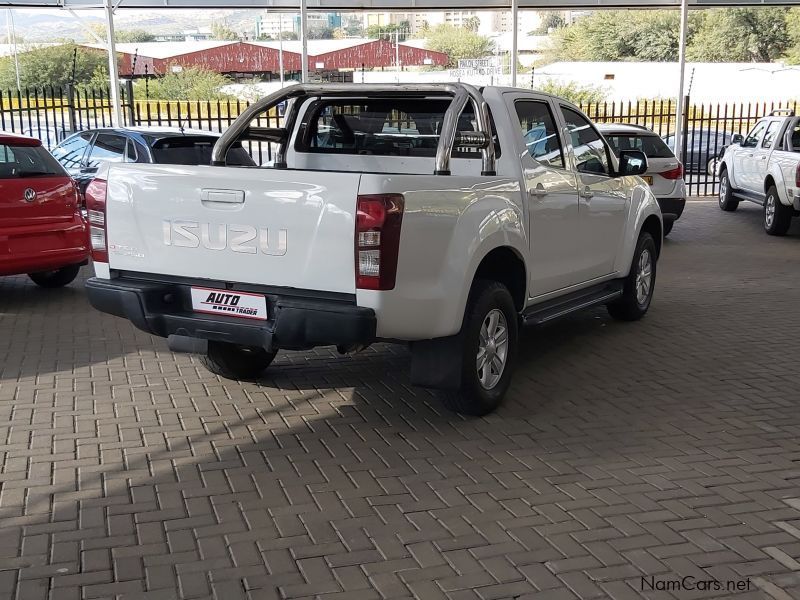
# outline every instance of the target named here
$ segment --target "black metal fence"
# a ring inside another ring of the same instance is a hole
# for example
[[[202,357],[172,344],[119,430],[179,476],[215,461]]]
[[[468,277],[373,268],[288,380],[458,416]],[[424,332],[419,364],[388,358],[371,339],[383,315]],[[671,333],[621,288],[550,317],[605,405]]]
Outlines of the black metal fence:
[[[112,125],[111,105],[108,90],[68,87],[3,92],[0,108],[0,126],[4,130],[38,137],[51,148],[72,132]],[[708,195],[716,193],[716,161],[734,134],[746,134],[760,118],[777,109],[798,109],[798,102],[694,103],[686,96],[681,127],[684,134],[681,154],[685,169],[689,195]],[[237,116],[249,106],[250,101],[233,99],[193,101],[164,101],[134,99],[132,84],[122,85],[121,98],[125,123],[132,126],[169,126],[220,132],[225,130]],[[623,123],[644,126],[654,131],[672,146],[676,129],[677,105],[675,101],[658,99],[623,102],[602,102],[581,105],[581,109],[597,123]],[[273,148],[267,142],[247,142],[245,147],[260,165],[272,160]],[[261,118],[261,126],[276,126],[279,116],[272,114]]]

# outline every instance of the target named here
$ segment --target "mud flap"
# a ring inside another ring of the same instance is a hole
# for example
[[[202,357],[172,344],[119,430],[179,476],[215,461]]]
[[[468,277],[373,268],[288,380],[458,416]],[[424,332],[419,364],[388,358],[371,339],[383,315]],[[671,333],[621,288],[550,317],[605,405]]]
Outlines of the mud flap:
[[[413,385],[430,388],[452,390],[459,389],[461,382],[463,353],[463,344],[460,334],[449,337],[413,342],[411,346],[412,359],[411,364],[411,381]]]

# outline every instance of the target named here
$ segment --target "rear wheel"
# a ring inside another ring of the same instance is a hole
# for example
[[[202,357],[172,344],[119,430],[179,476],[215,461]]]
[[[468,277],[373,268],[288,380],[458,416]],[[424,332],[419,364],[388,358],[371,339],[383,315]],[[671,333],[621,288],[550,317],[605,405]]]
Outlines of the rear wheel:
[[[264,348],[244,346],[223,342],[209,341],[206,355],[201,360],[209,371],[222,377],[235,380],[244,379],[255,379],[270,365],[278,351],[267,352]]]
[[[727,170],[724,168],[720,174],[719,189],[719,196],[718,200],[720,208],[724,211],[729,212],[735,211],[738,207],[739,201],[733,197],[733,191],[730,185],[730,181],[728,175]]]
[[[718,157],[713,157],[708,160],[706,167],[706,172],[708,176],[714,176],[716,172],[718,163]]]
[[[623,293],[619,299],[608,304],[607,308],[610,315],[617,320],[632,321],[641,319],[646,313],[651,303],[654,291],[656,276],[656,248],[654,240],[650,233],[644,231],[640,234],[634,254],[630,272],[624,282]]]
[[[77,276],[80,270],[80,265],[71,265],[60,269],[31,273],[28,275],[33,282],[42,287],[47,288],[56,288],[65,286],[72,282]]]
[[[791,220],[793,215],[793,208],[783,205],[780,201],[776,188],[772,186],[768,189],[764,204],[764,229],[769,235],[782,236],[786,234],[791,224]]]
[[[510,384],[518,337],[518,317],[513,300],[507,288],[502,283],[478,279],[473,286],[461,330],[462,368],[459,390],[444,393],[444,402],[450,409],[460,413],[476,416],[484,415],[494,410],[501,402]]]

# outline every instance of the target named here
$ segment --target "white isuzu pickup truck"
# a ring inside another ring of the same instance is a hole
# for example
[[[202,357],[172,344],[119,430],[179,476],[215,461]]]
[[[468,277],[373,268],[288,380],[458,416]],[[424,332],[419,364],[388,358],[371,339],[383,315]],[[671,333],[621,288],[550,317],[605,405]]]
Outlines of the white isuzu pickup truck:
[[[388,85],[299,85],[280,90],[249,107],[218,140],[210,166],[113,164],[86,191],[96,276],[86,282],[90,303],[99,310],[126,318],[142,330],[175,340],[202,339],[209,369],[227,378],[255,378],[268,367],[278,351],[336,345],[342,352],[358,350],[377,340],[410,343],[412,383],[444,390],[445,403],[455,410],[474,415],[486,414],[499,404],[510,384],[520,324],[542,323],[579,309],[604,304],[615,319],[636,320],[645,314],[652,300],[663,229],[658,203],[639,175],[647,169],[646,157],[640,151],[623,151],[617,158],[589,120],[571,103],[548,95],[512,88],[477,88],[464,84]],[[224,166],[228,148],[247,138],[276,144],[275,162],[268,168]],[[281,104],[286,108],[282,128],[257,127],[257,118]]]
[[[759,120],[747,136],[734,135],[719,164],[719,205],[722,210],[731,212],[737,209],[740,200],[752,201],[763,206],[763,225],[767,234],[779,236],[785,235],[790,228],[792,217],[800,214],[800,118],[790,110],[775,110],[767,117]]]

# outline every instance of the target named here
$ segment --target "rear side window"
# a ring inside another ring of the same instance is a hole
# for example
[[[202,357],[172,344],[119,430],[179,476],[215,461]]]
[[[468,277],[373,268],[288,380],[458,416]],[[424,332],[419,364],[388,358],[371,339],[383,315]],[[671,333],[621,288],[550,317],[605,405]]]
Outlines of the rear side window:
[[[641,151],[649,158],[674,158],[674,154],[663,140],[655,135],[621,134],[612,133],[604,135],[606,139],[617,157],[622,150],[637,150]]]
[[[86,150],[90,143],[92,137],[91,133],[86,132],[71,137],[58,146],[53,151],[53,155],[66,169],[76,169],[80,168]]]
[[[0,145],[0,179],[9,179],[43,177],[67,176],[61,165],[41,146],[24,146]]]
[[[450,103],[448,99],[386,98],[360,100],[342,99],[324,100],[314,104],[306,111],[295,147],[298,152],[392,156],[435,157],[438,142],[445,113]],[[459,119],[457,131],[472,132],[477,130],[472,105],[467,105]],[[452,154],[453,158],[480,158],[480,149],[468,148],[455,148]],[[495,155],[500,156],[500,148],[495,134]]]
[[[769,124],[762,140],[761,147],[764,148],[771,148],[774,141],[780,129],[781,123],[780,121],[773,121],[769,123]]]
[[[531,157],[538,162],[551,166],[563,168],[564,164],[563,153],[557,130],[555,126],[553,116],[546,102],[522,100],[515,103],[515,108],[519,121],[524,143]]]
[[[216,137],[186,136],[162,138],[155,141],[152,146],[152,151],[155,163],[160,164],[193,165],[211,165],[212,151],[217,139]],[[237,142],[229,149],[225,163],[230,166],[255,166],[254,160],[244,149],[241,144]]]

